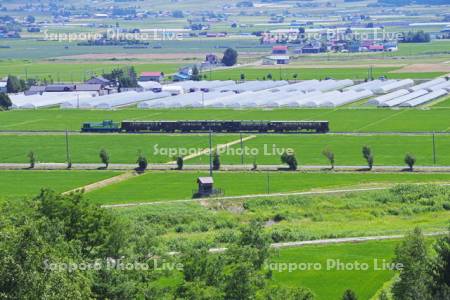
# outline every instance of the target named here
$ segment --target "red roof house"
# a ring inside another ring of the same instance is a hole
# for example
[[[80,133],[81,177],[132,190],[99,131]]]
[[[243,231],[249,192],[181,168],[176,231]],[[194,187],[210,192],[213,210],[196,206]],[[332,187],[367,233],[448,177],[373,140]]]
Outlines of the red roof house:
[[[140,74],[139,81],[154,81],[159,82],[163,80],[164,78],[164,74],[161,72],[143,72]]]

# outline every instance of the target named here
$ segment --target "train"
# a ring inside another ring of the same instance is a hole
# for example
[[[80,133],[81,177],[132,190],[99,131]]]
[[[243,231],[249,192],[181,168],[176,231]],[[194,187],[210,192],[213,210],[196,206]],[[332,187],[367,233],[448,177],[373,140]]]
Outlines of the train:
[[[143,133],[147,132],[175,133],[205,132],[224,133],[249,132],[269,133],[272,132],[276,133],[291,132],[302,132],[325,133],[329,132],[329,121],[247,121],[223,120],[201,120],[163,121],[129,121],[115,122],[108,120],[99,123],[91,122],[87,122],[82,124],[81,132],[86,132],[99,133],[103,132],[108,133]]]

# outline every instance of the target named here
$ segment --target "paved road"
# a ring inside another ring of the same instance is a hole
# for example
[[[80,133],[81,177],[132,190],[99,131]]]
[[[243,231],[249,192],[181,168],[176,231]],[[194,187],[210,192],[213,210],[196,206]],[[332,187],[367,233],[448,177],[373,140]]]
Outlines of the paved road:
[[[34,170],[67,170],[67,164],[65,163],[36,163]],[[450,172],[450,166],[415,166],[415,172],[438,172],[445,173]],[[104,170],[104,165],[102,164],[90,163],[72,163],[72,169],[77,170]],[[400,172],[409,171],[402,166],[375,166],[371,172],[371,173],[384,172]],[[303,165],[298,168],[297,172],[307,172],[330,171],[329,167],[325,165]],[[30,168],[28,163],[0,163],[0,170],[21,170]],[[357,172],[368,171],[367,166],[336,166],[333,172]],[[254,165],[221,165],[221,171],[252,171]],[[176,164],[166,164],[149,164],[147,170],[152,171],[161,171],[176,170]],[[284,171],[287,169],[286,165],[258,165],[257,171]],[[110,164],[107,170],[132,170],[136,168],[138,164]],[[203,164],[204,165],[185,164],[183,168],[184,171],[205,171],[209,170],[209,165]]]

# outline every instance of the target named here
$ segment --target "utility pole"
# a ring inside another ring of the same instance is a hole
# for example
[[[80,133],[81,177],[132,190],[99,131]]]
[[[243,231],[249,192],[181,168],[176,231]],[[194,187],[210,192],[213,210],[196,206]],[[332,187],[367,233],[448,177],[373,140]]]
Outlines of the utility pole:
[[[241,165],[244,165],[244,158],[243,147],[243,143],[242,132],[240,132],[240,139],[241,155]]]
[[[68,130],[67,128],[65,133],[66,149],[66,155],[67,163],[70,163],[70,159],[69,144]]]
[[[436,165],[436,149],[435,136],[435,132],[433,131],[432,137],[433,153],[433,164]]]
[[[210,156],[209,154],[210,162],[210,171],[209,169],[210,177],[214,176],[213,175],[213,170],[212,153],[212,132],[210,128],[209,133],[209,152]]]

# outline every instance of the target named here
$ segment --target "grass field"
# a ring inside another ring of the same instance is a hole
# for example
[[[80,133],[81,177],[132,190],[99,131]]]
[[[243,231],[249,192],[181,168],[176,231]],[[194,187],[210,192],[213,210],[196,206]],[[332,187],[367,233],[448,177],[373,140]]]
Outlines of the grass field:
[[[30,171],[25,170],[21,171],[0,171],[0,201],[14,197],[16,201],[19,197],[34,196],[38,194],[41,188],[49,188],[58,192],[62,192],[77,188],[95,182],[106,179],[119,174],[119,172],[105,171],[36,171]]]
[[[281,264],[288,263],[300,265],[310,263],[316,264],[320,266],[320,270],[296,270],[291,272],[287,271],[282,272],[274,271],[273,276],[274,280],[280,284],[293,287],[302,286],[309,288],[314,292],[318,300],[340,299],[346,289],[352,289],[360,300],[367,300],[371,298],[383,284],[394,276],[394,271],[384,270],[377,270],[383,261],[390,262],[394,256],[395,248],[399,243],[398,241],[378,241],[354,244],[346,244],[315,246],[310,246],[299,248],[284,249],[280,250],[278,254],[273,257],[272,262]],[[338,269],[331,264],[338,261],[345,264],[348,263],[352,264],[356,262],[362,264],[366,264],[370,267],[366,270],[353,271]],[[375,261],[379,264],[375,267]]]
[[[139,151],[146,155],[150,163],[165,163],[173,160],[173,156],[167,150],[174,151],[180,148],[193,149],[198,152],[201,150],[209,147],[209,139],[208,135],[71,135],[69,138],[69,149],[71,158],[73,163],[100,163],[99,153],[101,149],[105,149],[108,153],[110,157],[110,163],[122,163],[135,164]],[[66,162],[66,140],[64,135],[0,135],[0,143],[3,146],[0,150],[0,162],[22,163],[28,161],[27,155],[30,151],[34,151],[39,162]],[[213,140],[213,144],[224,144],[238,139],[239,135],[216,135]]]
[[[424,110],[412,109],[393,110],[389,109],[357,109],[343,108],[341,109],[288,109],[258,110],[254,109],[244,110],[222,109],[180,109],[148,110],[128,109],[112,111],[94,110],[61,110],[57,109],[31,110],[0,112],[0,130],[80,130],[82,122],[109,120],[119,121],[124,120],[201,120],[205,119],[232,120],[328,120],[330,124],[330,130],[337,132],[341,131],[362,132],[375,131],[379,132],[390,131],[414,132],[421,131],[450,131],[450,121],[448,117],[449,109],[428,109]]]
[[[207,75],[209,80],[241,80],[241,74],[244,74],[246,80],[260,80],[267,79],[271,77],[275,80],[294,80],[294,74],[296,74],[298,80],[323,79],[327,78],[342,79],[363,79],[368,78],[368,68],[360,67],[362,68],[298,68],[288,67],[258,68],[251,67],[247,68],[237,68],[226,70],[213,71],[212,73],[205,71],[205,75]],[[373,77],[385,76],[387,78],[411,78],[415,79],[426,78],[434,78],[446,74],[442,72],[406,73],[393,73],[393,71],[400,69],[396,67],[379,67],[373,69]]]
[[[272,173],[251,172],[233,173],[218,172],[214,175],[216,187],[223,189],[226,196],[304,191],[322,188],[330,188],[369,184],[389,184],[409,182],[417,182],[450,181],[450,174],[394,174],[342,173],[338,174],[328,173],[290,173],[286,172]],[[94,202],[104,204],[144,202],[185,199],[192,198],[193,192],[196,188],[196,179],[200,176],[206,176],[206,172],[150,172],[144,175],[88,193],[88,197]]]
[[[99,75],[110,72],[113,68],[123,68],[129,66],[134,66],[137,73],[145,71],[160,71],[168,74],[176,72],[179,66],[176,64],[161,64],[135,63],[131,62],[127,64],[110,61],[103,63],[87,63],[82,61],[62,62],[48,61],[48,62],[28,60],[6,60],[0,62],[0,77],[4,77],[10,75],[16,75],[22,78],[36,78],[41,80],[46,79],[50,81],[61,82],[81,82],[91,78],[92,76]]]
[[[366,163],[362,156],[362,148],[365,144],[371,147],[375,158],[375,165],[404,165],[404,157],[406,153],[413,153],[416,157],[418,165],[433,165],[433,136],[395,136],[383,135],[361,136],[323,135],[258,135],[257,137],[243,143],[242,152],[239,143],[221,152],[221,160],[222,164],[241,164],[241,152],[244,153],[244,164],[252,164],[255,159],[257,164],[280,164],[280,157],[285,149],[294,149],[299,165],[328,165],[328,160],[321,154],[326,147],[335,153],[336,165],[365,165]],[[436,165],[450,165],[450,135],[435,135]],[[189,161],[188,163],[199,163],[207,161],[207,157],[203,156]]]

